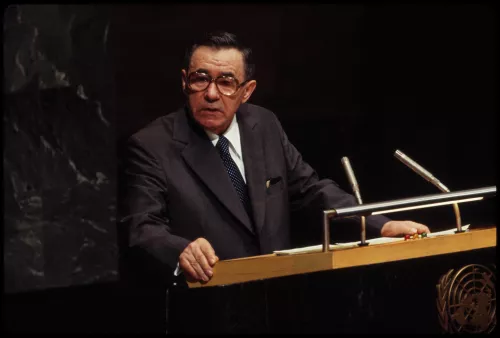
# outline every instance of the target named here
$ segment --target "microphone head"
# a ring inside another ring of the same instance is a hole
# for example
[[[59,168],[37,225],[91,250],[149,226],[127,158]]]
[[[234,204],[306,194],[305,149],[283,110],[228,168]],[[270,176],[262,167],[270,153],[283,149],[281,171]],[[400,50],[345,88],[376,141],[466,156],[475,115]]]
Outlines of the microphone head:
[[[357,186],[357,181],[356,179],[349,160],[347,157],[342,157],[341,162],[347,175],[349,182],[352,186]]]
[[[399,159],[401,160],[402,159],[405,157],[406,157],[405,154],[398,149],[396,149],[395,153],[394,151],[394,156]]]
[[[353,190],[355,197],[359,204],[362,204],[362,201],[361,196],[359,191],[359,187],[353,171],[348,158],[346,157],[342,157],[341,162],[346,172],[347,177],[350,184]]]

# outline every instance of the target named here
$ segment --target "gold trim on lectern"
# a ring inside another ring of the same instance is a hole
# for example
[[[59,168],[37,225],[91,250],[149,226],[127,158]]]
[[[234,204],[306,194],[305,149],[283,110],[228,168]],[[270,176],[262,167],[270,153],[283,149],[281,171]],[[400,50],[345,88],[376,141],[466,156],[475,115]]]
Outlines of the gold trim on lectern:
[[[278,256],[274,254],[222,261],[218,262],[213,269],[214,275],[208,283],[187,283],[190,288],[217,286],[234,284],[292,275],[381,263],[474,250],[496,246],[496,227],[483,229],[473,230],[466,232],[408,241],[403,241],[325,252]]]

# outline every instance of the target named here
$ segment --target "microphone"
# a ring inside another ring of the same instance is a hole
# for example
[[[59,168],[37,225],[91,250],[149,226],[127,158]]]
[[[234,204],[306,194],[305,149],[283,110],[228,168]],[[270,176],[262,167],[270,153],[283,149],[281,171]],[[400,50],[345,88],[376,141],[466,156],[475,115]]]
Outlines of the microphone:
[[[443,192],[450,192],[450,190],[428,171],[422,167],[414,161],[409,157],[399,150],[395,150],[394,156],[415,172],[426,180],[434,185]],[[464,232],[461,227],[461,218],[459,208],[457,203],[453,204],[456,217],[457,225],[457,232]]]
[[[341,162],[346,172],[348,180],[351,186],[358,203],[359,204],[363,204],[360,193],[359,186],[356,179],[348,158],[344,156],[341,160]]]
[[[347,157],[342,157],[341,162],[347,175],[348,180],[350,184],[358,204],[363,204],[361,197],[360,190],[349,160]],[[366,242],[366,220],[365,216],[361,216],[361,242],[357,245],[364,246],[369,245]]]
[[[433,184],[439,189],[444,192],[450,192],[450,190],[435,177],[428,171],[422,167],[406,155],[399,150],[396,150],[394,154],[396,158],[397,158],[411,169],[422,177],[426,180]]]

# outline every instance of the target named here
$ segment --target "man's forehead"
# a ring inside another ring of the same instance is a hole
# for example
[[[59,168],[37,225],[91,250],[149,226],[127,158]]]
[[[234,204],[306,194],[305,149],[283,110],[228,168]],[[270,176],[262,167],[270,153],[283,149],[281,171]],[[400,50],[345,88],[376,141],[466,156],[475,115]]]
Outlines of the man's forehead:
[[[218,49],[210,47],[202,46],[196,49],[193,54],[190,61],[190,69],[193,70],[200,68],[224,71],[229,71],[235,73],[235,74],[243,72],[244,68],[243,56],[241,52],[234,48],[222,48]]]

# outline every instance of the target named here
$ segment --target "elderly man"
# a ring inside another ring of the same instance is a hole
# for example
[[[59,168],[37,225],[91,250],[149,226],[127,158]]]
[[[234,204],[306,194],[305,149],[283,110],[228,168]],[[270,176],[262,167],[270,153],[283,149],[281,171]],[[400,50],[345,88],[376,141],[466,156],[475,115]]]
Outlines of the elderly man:
[[[126,191],[123,207],[122,221],[128,230],[130,246],[141,249],[160,262],[159,266],[170,274],[177,268],[181,270],[188,280],[208,281],[213,275],[212,267],[220,260],[265,254],[290,247],[290,211],[314,205],[317,210],[355,205],[354,197],[342,190],[332,180],[320,179],[289,140],[275,115],[267,109],[247,103],[256,88],[251,59],[251,50],[241,45],[232,33],[218,32],[207,36],[193,45],[187,54],[185,67],[182,71],[182,86],[187,99],[186,106],[173,113],[159,118],[129,138],[125,175]],[[425,225],[409,221],[394,221],[382,216],[367,217],[367,226],[378,230],[382,236],[397,236],[430,231]]]

